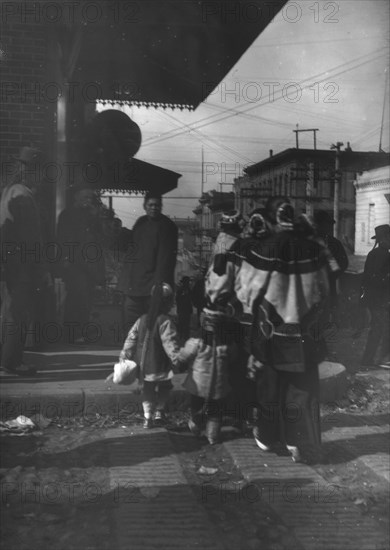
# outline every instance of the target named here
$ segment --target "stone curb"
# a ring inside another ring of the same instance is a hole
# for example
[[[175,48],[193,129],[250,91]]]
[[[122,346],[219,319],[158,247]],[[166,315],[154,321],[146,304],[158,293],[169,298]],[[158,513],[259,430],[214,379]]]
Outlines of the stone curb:
[[[320,402],[323,404],[333,404],[342,399],[346,392],[348,386],[347,373],[345,367],[341,364],[328,361],[324,361],[319,365],[320,385]]]
[[[52,388],[48,385],[43,389],[33,388],[27,391],[18,391],[14,389],[1,388],[0,422],[20,415],[29,416],[40,414],[46,418],[70,418],[75,416],[110,415],[119,417],[125,413],[142,413],[141,396],[140,392],[130,385],[127,392],[122,386],[121,390],[101,388],[91,389],[83,387],[74,388]],[[342,398],[347,388],[347,383],[346,369],[340,363],[323,362],[320,366],[320,379],[321,403],[334,403]],[[168,402],[168,411],[186,411],[189,406],[189,395],[181,386],[183,374],[175,383]]]

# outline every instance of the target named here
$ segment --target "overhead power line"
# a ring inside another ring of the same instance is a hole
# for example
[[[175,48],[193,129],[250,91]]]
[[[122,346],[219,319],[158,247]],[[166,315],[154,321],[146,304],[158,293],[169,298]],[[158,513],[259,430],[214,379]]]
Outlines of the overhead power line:
[[[254,104],[242,109],[226,108],[214,105],[217,109],[220,108],[224,114],[219,115],[211,115],[198,121],[191,126],[185,124],[185,129],[180,131],[170,130],[158,138],[154,139],[152,138],[143,142],[143,147],[182,135],[190,128],[192,131],[225,120],[234,116],[241,116],[270,103],[266,101]],[[387,48],[379,48],[379,49],[334,67],[327,71],[322,72],[305,79],[297,83],[304,89],[309,88],[313,83],[313,81],[320,83],[325,82],[327,79],[336,77],[346,73],[387,54]],[[276,92],[273,102],[280,100],[283,96],[281,92],[278,96]],[[263,99],[269,100],[270,94]],[[354,65],[347,67],[353,63]],[[344,67],[348,68],[342,69]]]

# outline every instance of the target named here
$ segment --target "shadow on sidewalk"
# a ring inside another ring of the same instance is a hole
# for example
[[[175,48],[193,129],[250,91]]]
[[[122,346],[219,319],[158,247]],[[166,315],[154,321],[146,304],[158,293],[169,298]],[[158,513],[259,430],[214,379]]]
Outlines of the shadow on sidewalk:
[[[358,435],[354,437],[342,439],[335,441],[324,442],[322,446],[325,459],[325,463],[337,464],[349,462],[358,459],[363,456],[368,455],[372,455],[380,453],[389,455],[389,433],[381,433],[379,434],[370,434]]]
[[[384,426],[390,424],[390,413],[376,414],[347,414],[336,412],[325,415],[321,419],[321,430],[323,433],[333,429],[334,428],[342,428],[364,426]]]
[[[65,346],[61,347],[49,348],[47,350],[40,352],[25,351],[25,363],[33,365],[37,368],[37,373],[35,376],[23,377],[8,375],[1,378],[1,383],[14,384],[23,382],[44,383],[78,380],[103,380],[113,371],[113,365],[118,361],[119,350],[111,348],[92,348],[77,346]]]

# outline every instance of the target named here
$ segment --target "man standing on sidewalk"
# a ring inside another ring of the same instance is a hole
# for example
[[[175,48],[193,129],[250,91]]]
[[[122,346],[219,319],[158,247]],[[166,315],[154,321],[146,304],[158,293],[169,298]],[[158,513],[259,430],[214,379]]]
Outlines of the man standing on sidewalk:
[[[317,236],[321,238],[337,263],[339,267],[339,271],[331,274],[329,282],[330,282],[330,309],[331,321],[338,323],[338,280],[348,267],[349,264],[348,257],[343,245],[340,240],[333,236],[333,229],[335,221],[331,215],[326,210],[316,210],[313,215],[313,219]]]
[[[103,285],[105,281],[105,270],[102,241],[103,237],[99,214],[99,204],[94,190],[88,186],[79,184],[72,190],[73,194],[71,205],[63,210],[58,218],[57,237],[62,252],[61,256],[62,262],[60,274],[65,283],[66,289],[66,294],[64,312],[64,326],[71,328],[66,333],[67,343],[85,343],[85,332],[88,324],[93,303],[93,293],[97,285]]]
[[[3,189],[0,205],[0,232],[2,273],[1,290],[1,366],[8,373],[24,376],[35,374],[35,367],[23,365],[23,354],[27,332],[31,322],[36,321],[37,304],[42,298],[44,287],[50,284],[50,277],[42,262],[42,238],[38,206],[34,195],[41,183],[41,167],[42,159],[40,150],[30,147],[23,147],[19,156],[16,160],[16,170],[13,178]]]
[[[162,196],[157,193],[150,192],[145,195],[144,204],[146,215],[140,217],[136,222],[132,231],[132,242],[124,258],[124,262],[117,289],[125,294],[124,309],[124,320],[126,333],[141,315],[147,312],[148,308],[151,290],[154,284],[164,282],[174,288],[174,272],[176,260],[178,241],[178,230],[176,224],[166,216],[162,214]]]
[[[369,309],[371,318],[369,332],[363,357],[361,362],[363,366],[373,366],[377,349],[380,347],[380,357],[378,365],[384,368],[390,368],[389,330],[390,300],[390,224],[385,224],[375,227],[375,236],[371,237],[375,240],[375,247],[369,252],[364,266],[363,283],[364,295],[363,297],[364,303]]]

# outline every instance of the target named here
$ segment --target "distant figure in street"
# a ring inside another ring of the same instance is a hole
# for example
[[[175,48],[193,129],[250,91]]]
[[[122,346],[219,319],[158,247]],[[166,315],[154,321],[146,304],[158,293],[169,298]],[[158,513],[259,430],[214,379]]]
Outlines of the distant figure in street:
[[[169,313],[173,305],[174,297],[172,288],[167,283],[158,283],[152,288],[149,310],[139,318],[131,328],[124,343],[118,360],[133,360],[140,366],[139,380],[143,387],[142,401],[144,414],[144,428],[151,428],[154,421],[161,423],[164,419],[166,406],[172,386],[171,380],[175,372],[180,372],[185,368],[187,356],[180,347],[176,327]],[[192,350],[190,345],[187,349]]]
[[[52,283],[51,278],[42,260],[42,233],[38,205],[35,196],[41,184],[41,172],[42,154],[38,149],[31,147],[23,147],[16,161],[16,169],[12,179],[3,188],[0,205],[0,232],[2,277],[1,286],[1,366],[7,373],[23,376],[35,374],[36,368],[23,364],[23,354],[29,325],[37,321],[38,305],[45,291]]]
[[[369,332],[365,349],[361,362],[363,366],[373,366],[375,363],[375,355],[380,346],[378,366],[390,369],[389,342],[390,291],[390,224],[383,224],[375,228],[375,235],[371,238],[376,240],[374,247],[367,256],[364,268],[363,281],[363,298],[364,304],[368,307],[371,316]]]
[[[338,304],[337,293],[337,280],[348,267],[349,264],[348,257],[340,240],[333,236],[333,228],[335,221],[331,215],[324,210],[318,210],[314,212],[313,219],[316,235],[322,239],[333,257],[336,261],[339,267],[338,271],[333,273],[330,278],[330,303],[332,316],[334,316]]]
[[[324,210],[318,210],[314,212],[313,219],[317,235],[324,240],[325,244],[337,262],[341,273],[343,273],[348,267],[349,261],[343,245],[340,240],[333,236],[333,229],[335,221],[331,215]]]
[[[132,232],[132,241],[123,261],[123,265],[118,284],[118,290],[124,293],[125,297],[124,302],[125,330],[132,326],[140,316],[148,311],[151,289],[157,283],[165,282],[174,288],[174,271],[176,263],[178,240],[178,230],[176,224],[166,216],[162,214],[162,198],[160,194],[150,192],[145,195],[144,206],[146,215],[142,216],[135,222]]]
[[[103,234],[99,216],[99,210],[95,190],[85,186],[78,186],[73,189],[72,204],[61,212],[58,222],[57,231],[57,238],[62,254],[61,278],[65,281],[66,292],[64,315],[65,336],[68,343],[85,343],[85,331],[89,321],[95,287],[105,283],[105,272],[103,250]]]
[[[192,311],[192,302],[191,297],[190,278],[187,276],[185,276],[181,279],[179,287],[176,293],[176,301],[178,321],[178,331],[181,341],[185,341],[189,338],[190,334],[190,327]]]

